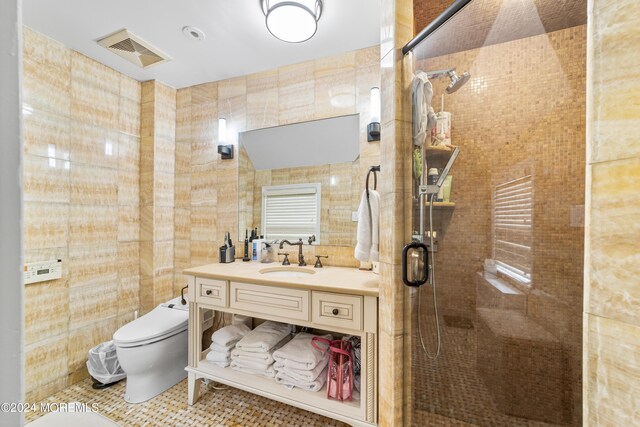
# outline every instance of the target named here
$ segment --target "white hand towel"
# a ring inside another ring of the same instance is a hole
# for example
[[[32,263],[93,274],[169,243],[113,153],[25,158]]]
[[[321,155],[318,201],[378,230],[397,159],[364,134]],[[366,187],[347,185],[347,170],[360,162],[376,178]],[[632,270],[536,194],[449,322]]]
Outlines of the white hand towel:
[[[247,368],[240,366],[239,367],[236,363],[235,367],[232,360],[231,368],[237,371],[249,374],[256,375],[261,375],[270,378],[275,378],[276,372],[273,368],[273,365],[269,365],[266,370],[259,370]]]
[[[284,385],[286,387],[297,387],[302,389],[311,391],[316,392],[321,390],[324,386],[326,382],[327,378],[327,369],[326,367],[314,381],[299,381],[289,376],[285,373],[281,371],[277,371],[275,378],[277,383]]]
[[[260,352],[264,353],[269,351],[284,339],[290,332],[290,326],[286,324],[270,321],[266,321],[244,336],[236,345],[238,349],[249,352]]]
[[[267,371],[274,363],[268,363],[261,361],[257,360],[241,359],[231,358],[230,362],[232,367],[239,367],[261,371]]]
[[[318,377],[324,370],[327,366],[329,359],[329,354],[327,353],[325,358],[314,368],[310,370],[303,370],[287,367],[286,367],[278,362],[274,363],[274,369],[278,372],[282,371],[288,376],[298,381],[310,382],[316,380]]]
[[[355,258],[364,262],[374,262],[379,260],[379,229],[380,207],[380,197],[377,191],[369,189],[369,201],[367,197],[366,189],[362,194],[358,212],[357,237],[357,244],[355,250]]]
[[[236,342],[232,342],[227,346],[221,346],[213,342],[210,346],[211,349],[215,351],[221,352],[225,352],[229,353],[235,348]]]
[[[291,340],[291,335],[288,335],[276,345],[266,352],[250,352],[246,351],[236,348],[231,353],[231,357],[235,360],[245,360],[249,362],[264,364],[271,364],[274,362],[273,353],[284,345]]]
[[[224,362],[211,362],[219,367],[226,368],[230,366],[230,362],[228,361]]]
[[[244,324],[232,324],[234,325],[229,325],[215,331],[212,335],[212,342],[220,346],[225,347],[233,343],[235,343],[245,336],[245,335],[252,330],[246,325]]]
[[[303,332],[298,334],[290,341],[281,348],[272,353],[274,358],[281,366],[304,370],[311,370],[326,358],[326,353],[313,347],[311,339],[317,335]],[[331,340],[333,337],[328,334],[321,337]],[[326,348],[327,344],[317,343],[322,348]]]
[[[213,350],[208,352],[205,359],[211,362],[224,362],[229,363],[231,359],[229,353],[227,352],[223,352],[213,351]]]

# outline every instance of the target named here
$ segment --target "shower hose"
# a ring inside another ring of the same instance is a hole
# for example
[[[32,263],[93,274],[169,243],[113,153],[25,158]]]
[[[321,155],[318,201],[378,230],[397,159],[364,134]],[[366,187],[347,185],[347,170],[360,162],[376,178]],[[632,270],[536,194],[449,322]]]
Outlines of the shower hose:
[[[429,259],[429,270],[430,268],[429,282],[432,288],[434,315],[435,319],[437,340],[435,353],[431,353],[426,346],[423,337],[421,325],[422,312],[421,307],[421,287],[418,287],[418,331],[421,345],[423,350],[429,359],[435,360],[439,356],[441,348],[441,336],[438,313],[438,309],[436,295],[435,261],[435,257],[433,231],[433,200],[437,193],[432,193],[429,202],[429,227],[431,256]]]

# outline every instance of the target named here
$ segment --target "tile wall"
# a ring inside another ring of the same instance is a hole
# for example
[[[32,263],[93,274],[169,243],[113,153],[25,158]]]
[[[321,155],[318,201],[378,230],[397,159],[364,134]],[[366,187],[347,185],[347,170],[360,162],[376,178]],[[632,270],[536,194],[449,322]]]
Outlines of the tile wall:
[[[366,127],[369,117],[369,91],[372,86],[380,86],[379,48],[377,46],[331,57],[305,62],[241,77],[184,88],[177,91],[175,174],[175,273],[174,291],[183,285],[184,279],[181,273],[184,268],[218,261],[218,248],[222,243],[226,230],[235,236],[238,225],[238,177],[239,157],[237,153],[238,133],[243,131],[361,112],[360,129],[360,170],[358,174],[363,189],[367,166],[380,163],[380,144],[366,142]],[[312,251],[328,255],[327,265],[357,266],[351,245],[313,247],[305,255],[312,259]],[[237,148],[234,160],[221,160],[217,153],[219,117],[225,117],[227,124],[226,140]],[[340,96],[346,103],[334,105],[332,98],[336,86],[341,89]]]
[[[587,179],[587,228],[584,319],[584,420],[590,426],[640,425],[640,300],[640,252],[637,247],[640,240],[640,138],[637,130],[640,125],[640,58],[637,53],[640,42],[640,3],[633,1],[590,0],[589,5],[587,129],[588,156]]]
[[[88,350],[96,344],[109,339],[118,326],[130,320],[139,306],[139,187],[140,105],[141,89],[139,83],[30,29],[24,28],[24,241],[26,262],[63,259],[63,274],[61,279],[25,286],[25,363],[27,401],[36,401],[86,376],[85,360]]]

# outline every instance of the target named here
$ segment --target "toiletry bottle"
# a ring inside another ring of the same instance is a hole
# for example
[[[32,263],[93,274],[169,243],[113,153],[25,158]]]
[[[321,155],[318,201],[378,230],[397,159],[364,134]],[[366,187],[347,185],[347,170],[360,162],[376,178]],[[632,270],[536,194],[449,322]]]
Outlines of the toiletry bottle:
[[[436,185],[438,181],[439,176],[438,169],[436,168],[430,168],[428,171],[428,185]]]
[[[250,261],[249,250],[249,245],[248,230],[246,230],[245,233],[244,250],[244,254],[243,261],[246,262]]]

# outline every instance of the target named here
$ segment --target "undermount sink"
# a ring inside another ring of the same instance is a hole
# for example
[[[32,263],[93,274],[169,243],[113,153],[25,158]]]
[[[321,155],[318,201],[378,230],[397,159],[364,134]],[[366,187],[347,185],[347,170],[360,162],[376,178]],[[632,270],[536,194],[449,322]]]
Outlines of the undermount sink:
[[[316,271],[309,269],[298,267],[273,267],[259,270],[260,274],[271,276],[286,277],[303,277],[317,273]]]

